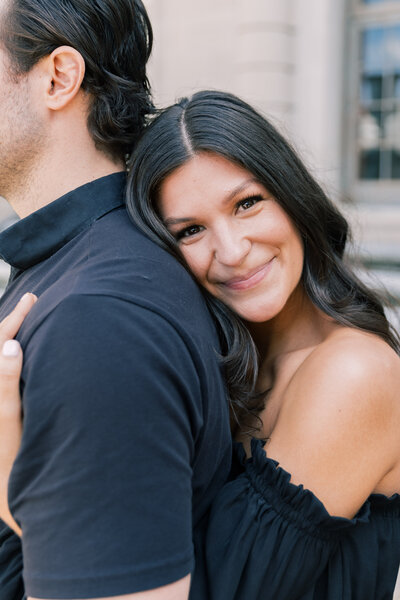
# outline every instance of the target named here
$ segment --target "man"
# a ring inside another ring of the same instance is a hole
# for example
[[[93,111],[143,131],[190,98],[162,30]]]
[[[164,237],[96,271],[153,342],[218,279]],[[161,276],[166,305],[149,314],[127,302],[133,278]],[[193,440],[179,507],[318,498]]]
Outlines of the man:
[[[9,501],[14,520],[8,525],[21,530],[25,593],[31,598],[99,598],[120,596],[128,600],[187,599],[192,578],[191,598],[207,598],[206,583],[201,560],[202,535],[209,505],[228,474],[231,448],[226,397],[217,357],[215,332],[198,290],[185,270],[132,226],[123,207],[124,159],[140,133],[151,107],[145,69],[152,42],[151,26],[141,0],[8,0],[0,3],[0,190],[22,219],[0,235],[0,253],[12,266],[11,278],[0,307],[0,319],[4,318],[26,292],[34,292],[39,298],[17,334],[25,355],[22,376],[24,423],[22,442],[9,482]],[[0,600],[19,600],[23,594],[19,571],[21,563],[18,537],[3,523],[0,529]]]

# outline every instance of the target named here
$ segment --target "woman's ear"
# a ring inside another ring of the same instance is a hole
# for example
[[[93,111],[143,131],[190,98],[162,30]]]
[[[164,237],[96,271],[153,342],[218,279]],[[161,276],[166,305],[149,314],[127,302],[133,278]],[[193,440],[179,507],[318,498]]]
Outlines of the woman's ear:
[[[73,48],[68,46],[62,46],[55,49],[46,59],[46,73],[48,82],[46,89],[46,101],[47,107],[51,110],[61,110],[71,103],[80,91],[85,72],[85,62],[81,54]]]

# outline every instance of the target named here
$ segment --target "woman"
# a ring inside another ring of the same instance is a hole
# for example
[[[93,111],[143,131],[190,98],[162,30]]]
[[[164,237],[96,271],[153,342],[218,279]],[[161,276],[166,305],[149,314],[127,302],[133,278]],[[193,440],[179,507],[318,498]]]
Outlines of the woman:
[[[380,599],[392,597],[400,558],[400,402],[399,340],[387,323],[380,301],[355,278],[343,260],[348,226],[287,143],[272,126],[245,103],[226,93],[202,92],[164,111],[149,127],[132,155],[126,203],[134,221],[150,236],[184,263],[202,287],[220,330],[232,411],[232,430],[237,441],[236,472],[219,495],[210,514],[206,552],[212,600],[321,599]],[[15,449],[18,430],[10,441],[3,474]],[[256,390],[252,385],[258,371]]]
[[[232,95],[215,92],[201,92],[166,110],[148,129],[131,158],[127,202],[132,218],[144,231],[184,263],[207,294],[226,346],[227,381],[231,391],[233,434],[244,446],[237,451],[240,475],[225,486],[213,508],[209,526],[207,552],[213,599],[288,599],[391,598],[400,560],[400,376],[399,339],[387,323],[380,300],[354,277],[343,258],[348,232],[347,222],[327,198],[280,133],[250,107]],[[251,382],[254,368],[252,351],[245,346],[243,332],[231,311],[245,322],[258,351],[257,397],[244,389],[243,381]],[[266,404],[256,415],[261,394]]]

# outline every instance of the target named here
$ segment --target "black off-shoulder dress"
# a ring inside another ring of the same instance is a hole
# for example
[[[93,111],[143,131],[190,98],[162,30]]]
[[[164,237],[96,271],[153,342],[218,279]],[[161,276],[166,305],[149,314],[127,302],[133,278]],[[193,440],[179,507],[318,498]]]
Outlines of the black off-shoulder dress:
[[[290,474],[279,467],[277,462],[267,457],[261,441],[252,440],[252,458],[247,460],[242,446],[235,443],[235,452],[241,473],[225,485],[213,505],[207,534],[206,557],[211,587],[209,600],[392,600],[400,561],[400,495],[396,494],[390,498],[377,494],[371,495],[353,519],[330,516],[318,498],[308,490],[290,483]]]
[[[400,495],[396,494],[390,498],[375,494],[368,499],[353,519],[330,516],[320,501],[308,490],[290,483],[290,474],[279,467],[277,462],[267,457],[260,441],[252,440],[252,458],[247,461],[242,445],[235,444],[236,463],[240,472],[224,486],[213,504],[206,536],[205,552],[210,588],[208,595],[199,600],[392,600],[400,561]],[[0,600],[20,600],[23,595],[21,553],[18,540],[5,528],[0,534]]]

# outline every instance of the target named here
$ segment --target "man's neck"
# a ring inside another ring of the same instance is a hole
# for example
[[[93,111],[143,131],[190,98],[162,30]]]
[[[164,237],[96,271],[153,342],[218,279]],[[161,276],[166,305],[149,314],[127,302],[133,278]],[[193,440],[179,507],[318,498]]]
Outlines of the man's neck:
[[[15,190],[6,198],[16,213],[23,218],[45,206],[69,192],[85,184],[105,176],[126,170],[123,162],[114,161],[103,153],[96,150],[85,152],[80,151],[74,154],[73,150],[69,151],[64,148],[62,153],[58,152],[46,157],[46,160],[41,162],[19,188]]]

